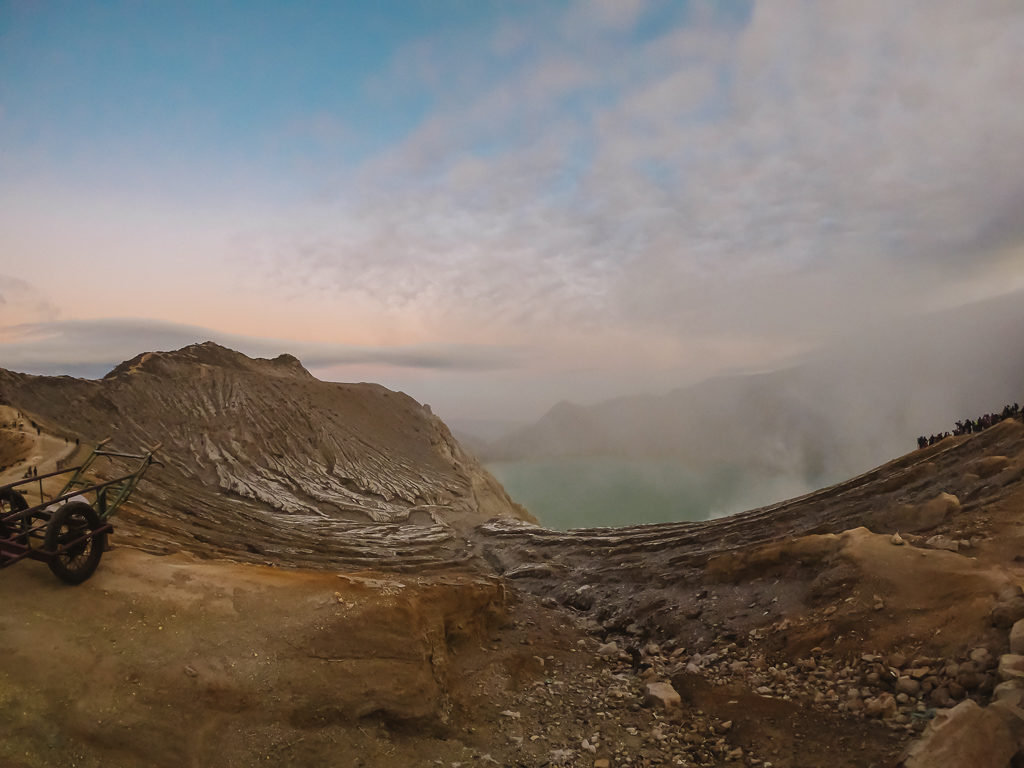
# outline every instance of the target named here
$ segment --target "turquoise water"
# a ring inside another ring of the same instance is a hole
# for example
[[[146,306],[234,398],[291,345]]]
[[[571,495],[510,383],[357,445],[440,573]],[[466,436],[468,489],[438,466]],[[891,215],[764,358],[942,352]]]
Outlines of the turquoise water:
[[[515,500],[528,508],[544,526],[562,530],[584,527],[624,526],[645,523],[704,520],[768,504],[811,490],[805,482],[775,475],[767,475],[736,467],[726,467],[700,472],[689,470],[675,462],[602,457],[536,459],[493,463],[486,465]]]

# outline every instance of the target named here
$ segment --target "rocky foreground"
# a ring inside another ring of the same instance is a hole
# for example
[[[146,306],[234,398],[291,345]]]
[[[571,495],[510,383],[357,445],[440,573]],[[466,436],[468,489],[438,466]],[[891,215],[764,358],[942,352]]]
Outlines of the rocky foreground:
[[[33,562],[0,573],[0,719],[6,724],[0,766],[250,766],[261,762],[299,766],[779,766],[1008,768],[1024,761],[1024,425],[1010,419],[980,434],[952,437],[834,487],[723,520],[559,533],[532,524],[425,409],[403,396],[371,387],[320,386],[291,360],[255,361],[202,345],[162,357],[141,357],[116,369],[104,383],[0,375],[0,397],[43,429],[8,427],[1,453],[10,479],[29,461],[43,468],[110,424],[119,439],[171,438],[167,469],[154,469],[117,525],[99,571],[83,586],[69,589]],[[240,426],[221,412],[234,408],[247,419]],[[302,413],[335,415],[325,427]]]

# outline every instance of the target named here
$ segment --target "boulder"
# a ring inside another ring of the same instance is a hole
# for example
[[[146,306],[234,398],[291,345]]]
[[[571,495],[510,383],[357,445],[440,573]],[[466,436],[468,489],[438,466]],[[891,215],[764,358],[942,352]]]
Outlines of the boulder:
[[[959,511],[961,507],[958,497],[952,494],[943,492],[923,504],[915,506],[905,505],[898,507],[886,516],[888,518],[885,522],[892,528],[902,532],[916,532],[928,530],[942,523],[951,515]]]
[[[906,768],[979,768],[983,766],[994,768],[1007,768],[1018,749],[1017,737],[1004,712],[990,708],[983,708],[969,699],[948,710],[941,711],[931,722],[920,739],[912,744],[904,754],[901,763]]]
[[[988,456],[978,460],[971,465],[972,472],[982,478],[987,478],[999,473],[1008,467],[1010,462],[1007,456]]]

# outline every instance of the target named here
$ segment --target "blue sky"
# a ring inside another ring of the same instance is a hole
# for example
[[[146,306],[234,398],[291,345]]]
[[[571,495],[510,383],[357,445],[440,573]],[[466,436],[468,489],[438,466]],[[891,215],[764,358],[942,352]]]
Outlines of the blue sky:
[[[590,400],[632,391],[665,389],[719,373],[779,367],[856,329],[1024,289],[1024,135],[1023,7],[1014,2],[669,2],[637,0],[493,3],[451,2],[308,3],[0,2],[0,366],[39,371],[97,371],[150,347],[214,338],[260,354],[306,351],[323,378],[377,380],[433,403],[442,414],[535,416],[558,399]]]
[[[344,161],[355,162],[411,131],[429,108],[428,98],[416,98],[414,89],[397,97],[375,87],[374,79],[385,76],[397,48],[413,44],[439,15],[445,17],[444,35],[468,34],[487,20],[486,5],[481,3],[199,3],[6,3],[1,67],[4,74],[5,139],[40,150],[54,163],[69,164],[87,173],[109,170],[145,171],[183,162],[199,173],[204,166],[236,168],[248,176],[288,174],[290,165],[321,150],[320,144],[342,138]]]

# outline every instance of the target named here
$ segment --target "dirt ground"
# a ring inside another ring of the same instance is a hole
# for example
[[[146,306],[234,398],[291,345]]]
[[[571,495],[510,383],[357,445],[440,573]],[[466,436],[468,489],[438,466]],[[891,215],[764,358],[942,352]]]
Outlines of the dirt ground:
[[[894,753],[906,738],[875,723],[853,722],[779,699],[764,698],[738,686],[716,687],[699,676],[677,680],[685,702],[670,711],[644,704],[642,677],[627,658],[598,654],[600,643],[571,612],[526,596],[507,595],[500,581],[456,574],[426,578],[294,571],[148,555],[126,547],[107,552],[94,578],[78,588],[59,583],[41,563],[23,563],[4,572],[0,590],[5,606],[0,626],[0,720],[4,725],[0,764],[14,768],[65,766],[249,766],[263,763],[294,766],[593,765],[604,756],[618,765],[690,765],[686,734],[717,743],[722,722],[735,722],[713,764],[745,765],[758,754],[775,766],[819,766],[821,754],[835,753],[834,765],[867,766]],[[738,746],[748,758],[724,759]]]
[[[281,568],[206,559],[185,551],[161,557],[132,547],[139,525],[114,533],[96,575],[79,587],[65,586],[40,562],[22,562],[0,573],[0,765],[4,768],[243,766],[522,766],[748,766],[752,768],[890,767],[942,708],[968,698],[986,705],[997,680],[995,661],[1008,650],[1008,625],[994,616],[1024,617],[1024,570],[1017,554],[1024,543],[1024,426],[1008,425],[979,441],[896,462],[875,479],[892,497],[861,482],[807,500],[816,516],[850,504],[850,520],[913,512],[938,492],[956,491],[964,501],[927,532],[896,537],[858,525],[837,533],[808,533],[719,548],[712,557],[676,556],[693,536],[666,526],[596,535],[529,533],[533,540],[499,542],[532,561],[532,583],[468,563],[419,573]],[[33,460],[54,461],[68,449],[62,437],[27,447]],[[560,560],[581,567],[561,584],[549,576]],[[928,541],[935,533],[958,543],[955,552]],[[599,595],[618,600],[611,611]]]

